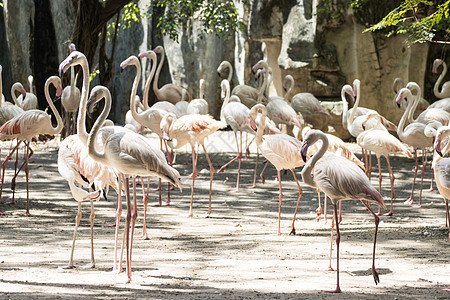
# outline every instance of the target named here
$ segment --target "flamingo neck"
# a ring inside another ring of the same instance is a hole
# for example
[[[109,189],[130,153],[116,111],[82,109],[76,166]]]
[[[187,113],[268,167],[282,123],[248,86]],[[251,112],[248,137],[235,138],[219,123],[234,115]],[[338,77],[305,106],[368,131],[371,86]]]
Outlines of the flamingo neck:
[[[317,131],[316,130],[315,136],[316,134],[316,139],[310,146],[319,140],[322,140],[322,144],[320,149],[309,159],[303,168],[301,173],[303,182],[308,185],[315,187],[316,187],[316,184],[311,173],[317,161],[324,155],[328,148],[329,143],[327,138],[323,132]]]
[[[404,132],[404,128],[410,112],[412,108],[413,103],[412,98],[412,93],[408,92],[406,97],[408,101],[407,107],[404,112],[400,121],[397,129],[397,133],[401,140],[404,140],[405,137]]]
[[[161,58],[156,71],[155,77],[153,83],[153,89],[155,94],[159,101],[160,97],[160,91],[158,87],[159,76],[162,68],[165,56],[165,51],[163,50],[161,50]]]
[[[226,61],[224,61],[224,66],[228,67],[229,70],[228,79],[227,78],[228,82],[231,82],[232,81],[233,73],[233,68],[230,62]]]
[[[83,77],[81,95],[80,97],[81,99],[79,106],[77,121],[77,132],[78,136],[82,142],[82,143],[86,145],[88,140],[88,135],[85,124],[86,120],[86,108],[90,82],[88,64],[86,59],[83,59],[80,65],[82,69]]]
[[[421,96],[421,90],[419,86],[420,85],[414,84],[409,86],[411,87],[409,89],[412,91],[416,91],[416,95],[415,96],[413,95],[414,98],[412,102],[413,102],[412,108],[411,109],[408,115],[408,122],[411,123],[417,121],[415,120],[414,119],[414,114],[418,106]]]
[[[152,65],[151,71],[146,83],[144,92],[143,97],[143,104],[144,110],[147,110],[149,107],[148,101],[149,93],[151,82],[155,74],[157,62],[156,61],[156,57],[151,57]],[[156,83],[159,77],[154,79]],[[156,85],[157,87],[157,82]]]
[[[257,129],[256,135],[256,139],[255,141],[258,147],[258,149],[261,144],[263,139],[263,134],[266,126],[266,122],[267,110],[265,106],[261,104],[258,108],[258,110],[262,112],[262,114],[260,120],[259,125]]]
[[[204,79],[200,79],[199,84],[199,99],[204,99],[204,81],[205,83]],[[181,99],[184,100],[184,99],[185,98]]]
[[[293,84],[294,86],[294,81],[292,77],[285,77],[288,78],[289,82],[289,87],[284,97],[284,98],[287,102],[290,98],[290,95],[292,90]]]
[[[342,123],[343,127],[347,129],[347,124],[348,124],[347,120],[348,110],[348,104],[347,100],[345,96],[346,93],[343,89],[341,92],[341,98],[343,105],[342,119]]]
[[[223,83],[222,86],[222,90],[225,90],[225,99],[222,105],[220,115],[220,120],[221,122],[226,124],[225,116],[224,113],[224,109],[229,102],[230,98],[230,90],[229,83]]]
[[[141,74],[141,67],[138,59],[136,58],[132,60],[131,60],[130,64],[135,66],[136,68],[136,74],[131,92],[130,105],[130,110],[133,117],[136,120],[142,119],[140,115],[138,113],[136,107],[136,95]]]
[[[353,122],[355,117],[356,111],[359,105],[360,99],[360,86],[358,83],[356,86],[355,84],[356,90],[356,100],[354,105],[353,108],[352,112],[348,118],[348,123],[350,126]]]
[[[70,92],[72,96],[73,98],[75,94],[75,73],[74,68],[75,67],[71,66],[70,71],[71,72],[70,77]]]
[[[20,91],[20,83],[16,82],[17,83],[14,83],[11,89],[11,96],[15,104],[19,107],[23,109],[22,103],[19,102],[16,96],[16,91]]]
[[[439,92],[439,87],[441,83],[447,72],[447,66],[445,62],[442,63],[443,69],[434,86],[433,91],[436,97],[440,98],[444,98],[444,96],[440,90]]]
[[[60,77],[55,77],[51,79],[46,81],[44,93],[45,93],[45,97],[57,121],[57,126],[53,129],[51,134],[55,135],[60,133],[63,127],[63,121],[52,100],[49,93],[49,86],[51,82],[57,89],[57,84],[60,84],[59,78]],[[59,81],[58,83],[54,83],[58,81]]]
[[[107,164],[107,160],[104,152],[101,153],[96,150],[95,143],[98,132],[102,126],[108,115],[110,111],[111,107],[111,97],[109,93],[105,93],[103,96],[105,99],[105,104],[103,109],[101,113],[95,122],[88,137],[87,143],[89,154],[92,158],[104,164]]]
[[[264,95],[268,81],[268,73],[264,78],[263,82],[258,92],[257,103],[258,104],[262,102],[262,99]]]

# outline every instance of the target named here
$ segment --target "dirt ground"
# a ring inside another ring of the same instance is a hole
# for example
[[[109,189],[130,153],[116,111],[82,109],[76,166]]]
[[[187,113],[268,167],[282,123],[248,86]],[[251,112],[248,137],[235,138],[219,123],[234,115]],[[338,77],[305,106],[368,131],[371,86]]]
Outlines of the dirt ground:
[[[92,269],[81,268],[90,262],[89,225],[89,203],[85,204],[74,256],[75,269],[67,270],[60,268],[68,263],[72,240],[74,221],[77,205],[72,198],[67,184],[57,172],[57,141],[51,141],[45,144],[33,144],[35,151],[30,164],[31,217],[25,217],[25,182],[23,174],[19,177],[15,205],[4,205],[11,199],[10,182],[12,164],[8,165],[8,172],[1,207],[7,215],[0,217],[0,299],[111,299],[126,298],[165,299],[326,299],[331,298],[354,299],[450,299],[450,292],[441,290],[450,286],[450,264],[448,230],[445,226],[445,204],[437,190],[423,192],[423,205],[421,209],[404,205],[403,201],[408,197],[412,182],[413,160],[403,157],[392,157],[391,161],[396,177],[397,199],[394,204],[394,216],[381,218],[376,253],[376,265],[381,281],[376,286],[370,271],[374,226],[373,217],[366,211],[357,210],[363,206],[355,201],[343,202],[343,220],[341,224],[341,286],[343,293],[339,295],[329,294],[324,291],[335,287],[336,273],[328,270],[330,239],[330,220],[316,222],[317,194],[313,189],[302,184],[303,192],[296,221],[297,235],[289,236],[298,190],[289,172],[282,179],[284,197],[282,207],[281,236],[276,236],[278,209],[278,184],[274,167],[267,168],[265,185],[258,180],[256,189],[247,189],[253,180],[254,154],[242,163],[241,188],[238,193],[229,193],[235,187],[237,164],[214,177],[212,215],[205,219],[208,201],[209,173],[207,162],[203,154],[199,156],[200,177],[195,182],[194,217],[187,218],[191,183],[190,153],[185,149],[178,154],[176,167],[182,176],[183,192],[173,190],[171,206],[150,207],[148,216],[149,240],[134,239],[132,278],[131,284],[122,284],[125,274],[111,275],[113,258],[114,228],[110,226],[114,219],[115,192],[111,191],[106,202],[103,198],[96,203],[95,236],[95,251],[96,267]],[[232,134],[227,132],[214,135],[208,142],[207,147],[216,170],[236,154],[232,151],[235,145]],[[388,205],[390,192],[386,164],[383,158],[383,195]],[[139,189],[139,214],[134,237],[141,235],[143,208]],[[377,169],[375,165],[371,184],[377,186]],[[424,179],[425,190],[430,186],[430,171]],[[158,193],[152,190],[150,202],[156,202]],[[331,219],[332,208],[329,203],[328,215]],[[156,187],[156,180],[152,179],[152,187]],[[10,144],[4,143],[3,152]],[[300,168],[295,173],[300,179]],[[336,264],[334,251],[332,265]]]

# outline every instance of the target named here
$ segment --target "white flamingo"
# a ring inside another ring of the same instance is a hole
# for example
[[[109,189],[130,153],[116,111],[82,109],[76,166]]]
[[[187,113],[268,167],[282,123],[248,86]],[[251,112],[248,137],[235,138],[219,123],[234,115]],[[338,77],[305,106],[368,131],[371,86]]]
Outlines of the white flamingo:
[[[76,85],[76,79],[74,67],[72,65],[70,72],[70,84],[63,89],[63,93],[61,99],[61,105],[63,106],[65,113],[66,125],[66,136],[68,136],[70,131],[70,124],[76,124],[76,118],[74,122],[70,120],[72,116],[75,118],[77,109],[78,109],[80,103],[81,95],[79,88]],[[75,45],[73,43],[69,45],[70,52],[76,51]],[[77,128],[73,128],[71,133],[74,134],[76,129]]]
[[[441,91],[439,91],[439,87],[447,72],[447,66],[445,62],[443,60],[439,59],[435,59],[433,63],[433,65],[432,72],[436,74],[438,73],[438,68],[442,65],[443,68],[441,73],[438,78],[434,86],[433,91],[435,96],[440,99],[446,98],[450,98],[450,81],[444,82],[442,85]]]
[[[199,98],[194,99],[190,101],[186,110],[187,114],[208,114],[209,108],[208,102],[204,99],[204,89],[205,81],[204,79],[200,79],[199,84],[199,90],[200,90],[199,94]]]

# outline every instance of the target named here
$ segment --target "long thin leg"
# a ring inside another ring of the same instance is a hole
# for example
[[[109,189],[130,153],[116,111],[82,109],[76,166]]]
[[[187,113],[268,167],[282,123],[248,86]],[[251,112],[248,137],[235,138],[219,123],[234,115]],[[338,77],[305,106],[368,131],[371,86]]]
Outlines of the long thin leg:
[[[372,274],[375,282],[376,284],[380,283],[378,274],[375,268],[375,255],[376,243],[378,227],[379,222],[379,218],[368,205],[365,201],[362,201],[362,202],[368,209],[374,217],[375,221],[375,230],[374,237],[373,250],[372,269]]]
[[[446,209],[446,222],[450,220],[450,215],[449,210],[448,199],[445,199]],[[449,238],[450,240],[450,226],[447,225],[447,224],[445,224],[449,227]]]
[[[379,191],[380,195],[382,194],[381,187],[382,183],[382,179],[381,164],[381,160],[380,156],[377,155],[377,159],[379,171]],[[379,206],[378,215],[382,214],[381,213],[381,206]]]
[[[324,221],[326,225],[327,222],[327,198],[328,198],[326,194],[323,195],[325,195],[324,204]]]
[[[239,192],[240,173],[241,166],[243,145],[242,140],[242,130],[240,133],[240,148],[239,152],[238,167],[237,180],[236,184],[236,188],[234,192]]]
[[[281,235],[281,229],[280,231],[281,223],[281,206],[283,194],[282,193],[281,177],[280,170],[277,170],[278,179],[279,185],[279,205],[278,222],[278,235]]]
[[[114,250],[114,254],[113,273],[118,273],[122,272],[122,263],[123,253],[122,253],[120,259],[120,263],[121,264],[117,265],[118,237],[120,220],[122,212],[122,198],[121,194],[122,190],[122,187],[124,183],[122,179],[122,176],[119,176],[118,185],[119,183],[119,189],[117,193],[117,207],[115,217],[115,237]],[[121,248],[121,252],[123,251],[123,246]],[[123,245],[123,241],[122,240],[122,245]]]
[[[195,179],[197,176],[196,159],[195,147],[193,145],[192,147],[192,158],[193,168],[192,179],[191,196],[190,207],[188,216],[191,217],[193,216],[193,201],[194,189]]]
[[[319,205],[317,209],[316,210],[316,221],[319,222],[321,214],[322,214],[321,198],[320,195],[320,189],[317,188],[317,192],[318,202]]]
[[[256,187],[257,170],[258,169],[259,157],[259,150],[257,147],[257,153],[255,167],[254,174],[253,185],[248,187],[250,189],[252,189]]]
[[[142,235],[138,238],[142,240],[147,240],[149,239],[147,231],[147,220],[146,222],[147,217],[148,197],[148,188],[146,192],[143,176],[142,178],[141,176],[142,183],[143,197],[144,213],[143,224],[143,228]],[[150,177],[148,177],[148,182],[150,179]]]
[[[434,181],[434,172],[433,168],[431,174],[432,172],[431,181],[430,188],[426,191],[430,192],[434,191],[433,183]]]
[[[134,231],[138,213],[137,212],[137,204],[136,183],[136,177],[134,176],[132,177],[133,189],[133,201],[131,219],[131,223],[130,240],[129,249],[127,248],[129,252],[129,264],[128,262],[129,269],[127,270],[128,278],[130,281],[131,279],[131,269],[132,255],[132,251],[134,236]]]
[[[409,205],[410,205],[413,203],[414,197],[414,188],[417,174],[418,168],[418,164],[417,149],[414,149],[415,167],[414,171],[414,175],[412,187],[411,194],[409,198],[403,203]]]
[[[212,199],[211,201],[212,195],[212,185],[214,172],[214,168],[208,154],[204,145],[202,144],[203,149],[209,165],[210,169],[210,179],[209,198],[209,204],[208,209],[207,216],[210,216],[212,209]]]
[[[91,247],[91,263],[85,266],[85,268],[95,268],[94,248],[94,228],[95,212],[93,199],[91,199],[90,202],[91,207],[90,222],[90,229]]]
[[[426,150],[422,149],[422,167],[421,180],[419,196],[419,202],[416,206],[415,204],[414,207],[419,208],[421,207],[422,194],[423,184],[424,173],[425,173],[427,161]]]
[[[14,169],[14,175],[11,181],[12,198],[13,199],[9,202],[5,204],[15,204],[15,192],[16,182],[16,178],[19,172],[17,171],[18,165],[18,157],[19,151],[16,151],[16,159],[14,164],[15,168]],[[24,149],[24,160],[25,162],[26,149]]]
[[[71,252],[68,265],[67,265],[61,268],[66,269],[70,269],[74,268],[73,261],[73,257],[75,245],[76,237],[77,237],[77,233],[79,226],[82,214],[81,204],[83,203],[79,202],[78,203],[78,211],[75,220],[75,227],[73,236],[73,240],[72,245]]]
[[[390,164],[389,155],[385,157],[386,158],[389,170],[390,175],[391,193],[391,198],[390,211],[387,213],[384,214],[387,216],[392,216],[393,212],[393,200],[396,198],[394,186],[395,177]]]
[[[26,214],[27,216],[31,216],[30,212],[29,211],[29,170],[28,166],[29,158],[29,151],[30,147],[29,142],[26,142],[27,155],[26,158],[25,165],[26,183],[27,195]]]
[[[331,231],[330,248],[330,257],[329,262],[328,271],[334,271],[334,269],[332,267],[332,254],[333,238],[334,227],[335,221],[335,217],[333,213],[333,215],[331,227]]]
[[[340,293],[341,291],[339,281],[339,258],[340,242],[340,238],[339,223],[337,222],[335,222],[336,228],[336,252],[337,262],[336,269],[337,279],[336,288],[337,289],[328,291],[329,292],[336,293]],[[333,203],[334,213],[334,217],[336,221],[338,218],[337,203]]]
[[[127,176],[123,175],[124,179],[124,184],[126,192],[127,210],[126,222],[125,226],[125,230],[126,248],[126,267],[127,279],[126,283],[129,283],[131,280],[131,271],[130,250],[130,225],[131,221],[132,209],[133,209],[130,197],[129,183],[129,179]]]
[[[218,173],[220,173],[224,172],[225,168],[226,168],[233,162],[238,159],[239,159],[240,155],[239,149],[239,145],[238,141],[237,134],[238,133],[234,132],[235,136],[235,139],[237,147],[237,152],[238,152],[237,156],[232,159],[224,165],[218,170]]]
[[[266,159],[265,164],[262,171],[261,170],[260,177],[263,184],[265,183],[264,173],[268,165],[269,161],[267,160]]]
[[[293,169],[291,169],[291,171],[293,175],[295,181],[297,185],[299,190],[299,194],[295,210],[290,235],[295,235],[295,226],[294,228],[296,216],[299,204],[300,199],[302,195],[302,190],[300,185],[296,177],[295,173]]]
[[[2,163],[2,171],[1,178],[0,195],[0,199],[2,199],[2,194],[4,183],[5,175],[6,171],[7,163],[14,153],[18,148],[21,142],[22,141],[18,141],[16,145],[5,158]],[[2,213],[4,214],[3,211]]]

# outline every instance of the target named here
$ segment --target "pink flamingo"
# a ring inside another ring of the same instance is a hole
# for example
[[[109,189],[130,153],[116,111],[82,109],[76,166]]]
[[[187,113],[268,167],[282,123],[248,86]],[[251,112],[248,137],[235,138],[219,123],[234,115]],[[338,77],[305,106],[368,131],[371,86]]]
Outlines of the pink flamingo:
[[[254,134],[254,131],[251,127],[249,121],[249,109],[243,104],[239,100],[237,96],[230,96],[230,88],[228,80],[224,79],[221,83],[221,94],[223,99],[225,97],[221,110],[221,116],[220,118],[221,122],[228,124],[232,129],[234,133],[238,152],[237,156],[221,167],[218,171],[218,173],[223,172],[227,166],[238,159],[238,170],[236,188],[233,192],[239,192],[239,184],[240,174],[242,155],[242,132]],[[240,134],[240,143],[238,142],[237,133],[238,131]],[[237,101],[230,102],[232,99]]]
[[[411,158],[413,157],[412,155],[405,145],[400,142],[397,138],[390,134],[387,130],[381,123],[381,119],[379,114],[371,113],[367,115],[366,119],[362,124],[363,128],[369,120],[374,118],[378,121],[377,126],[367,130],[358,135],[357,140],[358,145],[367,150],[375,153],[378,162],[379,176],[379,192],[381,195],[381,185],[382,181],[381,166],[381,162],[380,158],[382,154],[386,159],[388,166],[390,176],[391,192],[391,198],[390,211],[384,215],[392,216],[393,212],[393,201],[396,197],[395,196],[394,183],[395,177],[390,164],[389,158],[389,154],[394,153],[401,153]],[[378,215],[381,214],[381,207],[379,207]]]
[[[23,112],[23,109],[16,105],[12,105],[10,102],[6,102],[5,99],[4,95],[2,93],[2,67],[0,64],[0,95],[1,99],[0,106],[0,125],[2,125],[17,115]]]
[[[433,91],[435,96],[440,99],[446,98],[450,98],[450,81],[444,82],[442,86],[441,91],[439,91],[439,87],[447,72],[447,66],[445,62],[443,60],[439,59],[435,59],[435,60],[433,64],[432,72],[436,74],[438,73],[438,69],[442,64],[443,68],[442,71],[437,80],[434,86]]]
[[[161,58],[157,68],[153,84],[153,89],[157,99],[160,101],[168,101],[174,104],[184,99],[181,98],[182,94],[182,88],[172,83],[165,84],[159,89],[158,86],[159,76],[164,62],[165,54],[164,48],[160,45],[153,49],[153,52],[161,54]],[[187,92],[186,96],[188,102],[193,98]]]
[[[111,96],[109,90],[102,86],[97,86],[92,90],[89,102],[94,104],[105,97],[105,105],[102,112],[96,121],[89,135],[88,142],[89,155],[95,160],[105,165],[112,167],[118,171],[120,180],[124,183],[126,193],[127,209],[127,213],[124,238],[126,239],[126,259],[127,283],[131,282],[131,258],[134,229],[137,216],[136,189],[136,176],[157,176],[173,184],[181,189],[180,176],[177,170],[172,167],[168,164],[162,151],[154,147],[149,140],[138,134],[131,131],[124,131],[115,133],[108,136],[104,144],[103,151],[99,153],[96,149],[95,144],[96,137],[111,108]],[[133,193],[133,205],[130,200],[129,177],[131,177],[134,184]]]
[[[413,183],[410,197],[403,203],[412,205],[414,197],[414,189],[418,168],[417,149],[422,149],[422,165],[421,184],[419,196],[419,204],[415,207],[420,207],[422,195],[423,179],[427,161],[425,150],[428,147],[432,146],[433,142],[432,137],[428,137],[424,135],[425,124],[418,122],[411,123],[405,127],[409,115],[413,104],[412,92],[407,88],[402,88],[397,96],[396,101],[399,107],[405,97],[408,101],[408,106],[404,112],[397,129],[397,133],[401,141],[412,146],[414,149],[415,167]]]
[[[249,111],[250,123],[253,129],[256,130],[256,125],[255,121],[258,111],[262,112],[260,123],[257,129],[256,138],[256,143],[263,156],[267,158],[275,167],[277,170],[279,185],[279,201],[278,224],[278,235],[282,234],[281,233],[280,227],[282,195],[281,176],[280,171],[286,169],[290,169],[299,190],[299,193],[290,234],[295,234],[295,228],[294,224],[299,203],[302,194],[302,190],[293,170],[294,168],[305,165],[298,154],[301,146],[300,140],[285,134],[268,135],[263,138],[263,133],[265,125],[265,119],[267,114],[267,110],[265,106],[261,104],[257,104]]]
[[[75,71],[74,67],[71,67],[70,78],[70,85],[66,86],[63,91],[61,98],[61,105],[63,106],[65,113],[66,125],[66,136],[69,136],[70,132],[70,127],[71,123],[70,120],[72,116],[74,119],[81,99],[81,94],[79,89],[76,85],[76,80]],[[76,51],[75,45],[72,42],[69,46],[69,51],[71,52]],[[72,128],[72,134],[74,134],[77,128]],[[76,118],[75,121],[71,124],[76,124]]]
[[[29,186],[28,182],[29,176],[28,162],[33,152],[30,147],[30,142],[32,138],[40,134],[45,134],[54,135],[61,132],[63,125],[62,120],[60,116],[48,94],[48,89],[51,82],[57,89],[56,96],[61,96],[62,90],[60,79],[56,76],[52,76],[45,82],[46,99],[57,120],[57,127],[52,126],[51,116],[45,112],[40,110],[31,110],[25,111],[7,122],[0,127],[0,139],[12,139],[17,138],[19,142],[17,144],[3,161],[2,166],[2,171],[0,193],[0,200],[3,187],[6,165],[8,161],[19,146],[22,141],[26,144],[26,149],[25,160],[24,164],[26,177],[27,193],[26,215],[30,217],[29,206]]]
[[[31,92],[26,92],[25,88],[23,86],[20,82],[15,82],[17,83],[14,83],[11,89],[11,95],[13,100],[16,105],[20,107],[24,110],[28,110],[37,109],[38,107],[38,101],[36,96],[30,91]],[[18,96],[20,97],[16,97],[16,91],[18,91],[22,94]]]
[[[218,130],[227,126],[225,125],[227,124],[214,120],[210,115],[190,114],[177,118],[174,114],[170,113],[165,116],[161,122],[161,127],[164,137],[168,142],[169,146],[174,149],[177,149],[189,143],[192,149],[192,157],[193,171],[192,176],[191,199],[189,213],[189,217],[193,217],[193,200],[195,179],[198,175],[197,168],[197,155],[195,151],[195,147],[197,144],[202,146],[210,168],[210,178],[209,201],[207,216],[211,215],[211,205],[212,185],[214,170],[214,168],[204,145],[204,139]]]
[[[344,200],[360,200],[367,208],[371,212],[375,219],[375,231],[373,247],[372,274],[376,284],[380,281],[375,268],[375,247],[379,221],[379,217],[373,212],[367,202],[374,201],[385,208],[385,205],[382,196],[371,185],[367,177],[361,169],[354,164],[349,163],[345,158],[333,155],[324,156],[329,144],[327,138],[320,130],[312,130],[307,133],[300,151],[303,160],[305,161],[309,146],[314,144],[317,140],[322,140],[322,146],[319,151],[310,158],[301,172],[304,183],[313,187],[319,188],[329,196],[333,204],[334,210],[334,216],[336,220],[338,219],[337,206],[337,202]],[[339,281],[339,255],[340,239],[339,222],[336,222],[337,267],[337,282],[336,289],[329,292],[340,293],[341,291]]]

